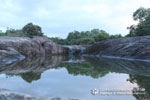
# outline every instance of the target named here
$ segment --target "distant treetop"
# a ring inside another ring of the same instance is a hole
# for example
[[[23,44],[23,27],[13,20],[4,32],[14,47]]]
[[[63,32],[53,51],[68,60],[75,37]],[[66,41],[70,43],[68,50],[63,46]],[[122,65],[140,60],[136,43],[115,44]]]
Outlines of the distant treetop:
[[[30,37],[31,36],[43,36],[43,33],[41,27],[37,25],[31,24],[33,23],[29,23],[23,27],[22,30],[25,35]]]

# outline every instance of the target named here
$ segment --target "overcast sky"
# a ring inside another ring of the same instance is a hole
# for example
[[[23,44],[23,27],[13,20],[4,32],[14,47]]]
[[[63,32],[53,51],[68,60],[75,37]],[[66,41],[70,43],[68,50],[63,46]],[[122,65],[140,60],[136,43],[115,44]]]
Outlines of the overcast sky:
[[[111,34],[117,34],[122,33],[120,34],[124,35],[128,33],[127,27],[135,23],[132,19],[132,15],[134,11],[140,7],[143,7],[150,8],[150,0],[0,0],[0,29],[5,31],[6,27],[8,27],[17,29],[21,29],[24,25],[30,22],[34,22],[33,23],[41,26],[45,34],[50,37],[66,37],[68,33],[75,30],[82,31],[90,30],[94,28],[97,28],[102,29]]]

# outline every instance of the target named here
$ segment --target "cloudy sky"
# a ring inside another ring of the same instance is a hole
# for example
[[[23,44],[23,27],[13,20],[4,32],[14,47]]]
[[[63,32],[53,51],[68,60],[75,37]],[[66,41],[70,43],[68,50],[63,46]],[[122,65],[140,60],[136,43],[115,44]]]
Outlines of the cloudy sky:
[[[69,32],[76,30],[81,31],[92,30],[90,29],[97,28],[102,29],[106,31],[111,34],[117,34],[122,33],[120,34],[124,35],[128,33],[127,27],[135,23],[132,19],[132,15],[134,11],[140,7],[143,7],[150,8],[150,0],[0,0],[0,29],[5,31],[6,27],[8,27],[17,29],[21,29],[24,25],[30,22],[34,22],[33,23],[41,26],[43,30],[43,31],[47,36],[54,37],[61,37],[65,38]]]

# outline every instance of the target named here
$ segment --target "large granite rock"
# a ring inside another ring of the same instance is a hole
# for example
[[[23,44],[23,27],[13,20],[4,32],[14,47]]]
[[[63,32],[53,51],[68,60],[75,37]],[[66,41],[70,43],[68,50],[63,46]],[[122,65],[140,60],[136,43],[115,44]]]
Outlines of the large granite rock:
[[[59,45],[56,44],[50,40],[46,38],[42,37],[35,37],[31,38],[25,37],[0,37],[0,65],[4,64],[8,64],[18,60],[24,59],[22,58],[27,57],[43,55],[42,56],[48,55],[63,54],[67,52],[69,52],[64,48],[63,48]]]
[[[0,89],[0,100],[80,100],[78,99],[74,99],[60,98],[59,97],[55,98],[51,98],[37,97],[25,94],[18,93],[14,92],[4,89]]]
[[[35,37],[31,38],[25,37],[0,37],[0,44],[1,50],[9,48],[12,48],[16,50],[20,53],[25,56],[34,56],[39,55],[54,54],[60,54],[64,53],[64,49],[60,46],[56,44],[50,40],[46,38],[42,37]]]
[[[86,49],[86,53],[89,54],[103,56],[116,56],[129,58],[144,59],[149,59],[150,57],[150,36],[145,36],[141,37],[134,37],[128,38],[114,39],[110,40],[102,41],[96,44],[91,46]]]
[[[0,49],[0,66],[4,66],[3,65],[12,63],[16,61],[24,59],[25,57],[22,55],[17,51],[13,48],[8,48],[10,47],[6,48]],[[0,48],[1,48],[1,47],[0,46]]]

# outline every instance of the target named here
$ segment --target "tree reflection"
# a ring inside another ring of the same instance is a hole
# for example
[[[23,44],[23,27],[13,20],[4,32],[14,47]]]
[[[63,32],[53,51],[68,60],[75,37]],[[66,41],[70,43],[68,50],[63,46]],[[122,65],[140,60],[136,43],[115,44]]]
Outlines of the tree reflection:
[[[144,89],[145,94],[133,94],[134,97],[138,100],[150,100],[150,77],[142,76],[133,75],[129,75],[129,81],[132,83],[136,83],[138,85],[138,89],[137,87],[136,90],[143,89]]]
[[[33,83],[32,82],[40,79],[41,77],[41,73],[37,73],[29,72],[28,73],[24,73],[16,74],[6,74],[6,77],[10,77],[19,76],[24,80],[29,83]]]
[[[45,57],[40,57],[34,58],[36,57],[28,58],[27,58],[19,62],[9,65],[5,66],[1,68],[0,69],[0,73],[5,73],[7,77],[19,76],[24,80],[29,83],[31,83],[36,80],[39,80],[41,77],[41,75],[44,71],[55,68],[55,66],[59,65],[61,62],[69,58],[65,56],[43,56]]]
[[[147,83],[144,81],[149,79],[149,77],[144,77],[145,76],[150,76],[150,72],[149,74],[150,68],[150,63],[137,61],[132,61],[115,59],[105,58],[87,57],[76,57],[70,60],[68,56],[51,56],[49,57],[44,57],[32,58],[28,58],[20,62],[10,65],[0,68],[0,73],[4,73],[10,76],[17,75],[21,76],[25,81],[30,83],[33,81],[40,79],[41,74],[45,71],[47,70],[54,69],[66,68],[69,74],[71,74],[75,76],[80,75],[85,76],[89,76],[93,78],[98,78],[103,77],[109,73],[110,72],[121,73],[125,73],[130,75],[130,79],[129,79],[132,83],[135,81],[139,82],[140,86],[142,87],[140,82],[143,82],[143,84],[150,85],[148,84],[150,81]],[[142,75],[143,77],[141,78],[140,78]],[[140,77],[139,76],[137,77],[138,74]]]
[[[26,82],[31,83],[33,82],[31,81],[39,80],[41,77],[41,73],[34,73],[31,72],[27,73],[20,74],[20,75]]]
[[[106,71],[100,70],[96,67],[89,64],[83,63],[63,63],[56,67],[57,68],[61,68],[65,67],[67,69],[68,73],[74,75],[74,76],[79,75],[90,76],[94,78],[97,78],[105,76],[105,75],[109,73]]]

